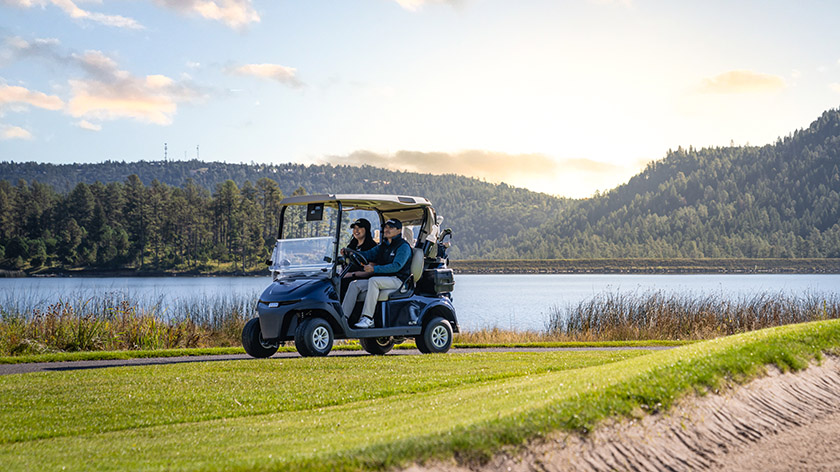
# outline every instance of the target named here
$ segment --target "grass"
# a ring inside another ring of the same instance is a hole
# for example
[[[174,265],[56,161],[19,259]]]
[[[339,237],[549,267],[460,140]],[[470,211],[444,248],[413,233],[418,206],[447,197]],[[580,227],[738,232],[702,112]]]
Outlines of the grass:
[[[210,362],[191,365],[144,366],[127,368],[32,374],[0,377],[0,398],[5,407],[0,413],[0,444],[46,438],[115,431],[158,425],[316,409],[403,394],[414,394],[497,380],[586,367],[643,355],[640,351],[577,353],[552,352],[542,356],[531,353],[478,353],[449,357],[441,366],[439,356],[408,356],[304,359],[300,358],[245,361]]]
[[[840,318],[840,297],[837,293],[823,294],[810,293],[800,297],[781,293],[761,293],[732,300],[716,294],[701,296],[693,294],[666,294],[654,291],[642,293],[602,293],[564,310],[555,308],[550,312],[547,336],[559,339],[568,338],[581,341],[636,340],[650,339],[675,340],[708,339],[777,326],[799,323]]]
[[[0,357],[20,356],[30,359],[68,360],[77,358],[60,354],[93,351],[149,351],[200,348],[239,347],[242,326],[254,315],[255,298],[248,296],[223,294],[176,301],[169,305],[160,300],[138,300],[129,293],[110,292],[101,294],[79,294],[55,303],[44,303],[20,297],[0,301]],[[464,347],[496,345],[507,346],[583,342],[670,341],[699,340],[792,323],[840,318],[840,299],[837,294],[796,296],[767,293],[737,300],[711,295],[698,298],[692,295],[667,295],[657,292],[637,294],[605,293],[563,310],[555,308],[549,312],[549,325],[546,331],[513,331],[494,328],[457,333],[455,343]]]
[[[201,363],[0,376],[1,425],[0,460],[7,470],[55,469],[290,470],[341,470],[382,469],[426,460],[456,457],[465,462],[482,462],[503,446],[518,446],[556,430],[588,432],[605,418],[667,409],[675,400],[691,392],[715,389],[728,380],[744,381],[762,373],[765,366],[773,363],[784,370],[801,369],[824,352],[840,353],[840,321],[834,320],[772,328],[688,345],[666,351],[496,353],[340,358],[303,358]]]
[[[219,348],[193,348],[175,349],[123,351],[100,351],[66,352],[0,357],[0,364],[12,364],[103,360],[110,360],[164,357],[226,355],[246,353],[242,347],[221,347]],[[477,343],[455,342],[452,348],[461,349],[517,348],[637,348],[678,346],[692,343],[697,341],[683,341],[650,340],[646,341],[615,341],[593,342],[520,342],[498,343]],[[334,346],[333,351],[361,351],[358,341],[348,340]],[[416,345],[411,341],[394,346],[400,350],[416,349]],[[279,347],[278,352],[294,352],[296,348],[288,345]]]

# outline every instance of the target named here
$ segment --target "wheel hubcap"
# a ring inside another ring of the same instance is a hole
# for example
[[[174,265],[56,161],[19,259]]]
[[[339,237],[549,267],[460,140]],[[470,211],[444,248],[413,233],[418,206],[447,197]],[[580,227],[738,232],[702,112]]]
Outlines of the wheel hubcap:
[[[379,337],[381,338],[376,338],[376,343],[381,346],[385,347],[389,345],[391,341],[391,338],[387,337]]]
[[[319,325],[313,332],[312,339],[314,347],[320,351],[325,349],[327,347],[329,338],[329,334],[325,327]]]
[[[434,327],[431,333],[431,340],[433,345],[437,348],[443,348],[447,344],[449,337],[448,332],[444,326],[438,326]]]

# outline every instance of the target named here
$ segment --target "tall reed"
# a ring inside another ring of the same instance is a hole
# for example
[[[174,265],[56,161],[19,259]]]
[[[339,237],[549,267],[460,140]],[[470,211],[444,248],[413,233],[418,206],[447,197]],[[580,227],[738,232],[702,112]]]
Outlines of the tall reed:
[[[219,295],[180,299],[168,304],[162,299],[149,301],[133,299],[129,293],[108,292],[87,296],[72,296],[56,302],[39,304],[28,301],[7,300],[0,304],[0,355],[18,355],[36,353],[70,351],[152,349],[231,346],[240,344],[241,331],[246,321],[253,316],[256,298],[242,295]]]
[[[549,314],[547,333],[549,337],[583,341],[638,340],[654,339],[673,340],[706,339],[781,325],[820,320],[840,318],[840,297],[836,294],[821,295],[810,293],[800,297],[779,293],[764,293],[733,299],[719,295],[665,294],[661,292],[648,292],[640,294],[614,293],[603,293],[564,310],[554,307]]]

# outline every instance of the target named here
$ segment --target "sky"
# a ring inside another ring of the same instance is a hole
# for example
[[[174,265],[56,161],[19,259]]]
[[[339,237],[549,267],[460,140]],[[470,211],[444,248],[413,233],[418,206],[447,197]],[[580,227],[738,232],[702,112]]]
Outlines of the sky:
[[[273,0],[0,0],[0,161],[57,163],[154,160],[170,159],[275,164],[281,163],[370,165],[418,172],[459,174],[579,199],[617,186],[674,148],[767,144],[809,124],[824,111],[840,106],[840,2],[815,0],[669,1],[625,0]]]

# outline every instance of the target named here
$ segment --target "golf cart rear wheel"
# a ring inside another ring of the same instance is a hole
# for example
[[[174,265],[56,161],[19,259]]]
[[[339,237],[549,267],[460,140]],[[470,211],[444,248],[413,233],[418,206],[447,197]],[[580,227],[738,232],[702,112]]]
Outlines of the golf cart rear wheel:
[[[306,318],[297,328],[295,332],[295,345],[298,352],[304,357],[325,356],[331,351],[334,339],[333,331],[329,323],[322,318]]]
[[[259,322],[259,318],[253,318],[246,323],[242,333],[242,343],[246,353],[255,358],[266,358],[271,356],[278,350],[279,344],[266,342],[262,337],[261,332],[261,328]]]
[[[443,353],[448,352],[452,344],[453,338],[453,332],[450,323],[445,319],[440,317],[436,317],[429,322],[425,327],[420,337],[416,338],[416,342],[419,350],[424,353]]]
[[[391,351],[395,343],[394,338],[390,337],[379,337],[377,338],[361,338],[360,343],[363,349],[367,352],[374,355],[383,355]]]

